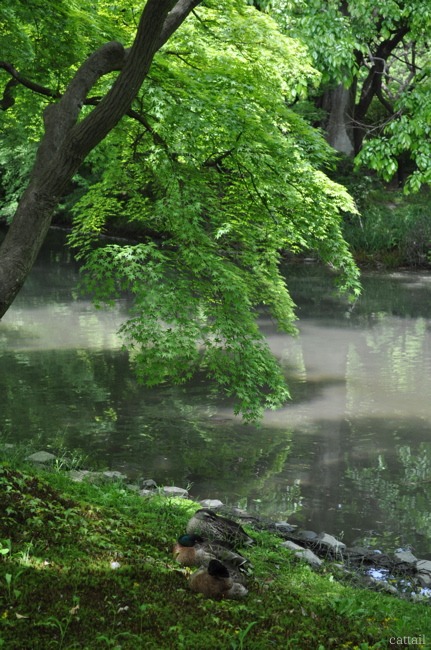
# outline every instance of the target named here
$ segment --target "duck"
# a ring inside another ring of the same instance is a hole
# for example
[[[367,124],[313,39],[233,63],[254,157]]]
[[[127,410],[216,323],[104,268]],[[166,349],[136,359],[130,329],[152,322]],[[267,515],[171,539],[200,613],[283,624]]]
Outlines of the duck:
[[[211,560],[216,559],[221,561],[229,568],[234,571],[246,571],[250,564],[249,560],[237,552],[231,549],[228,545],[218,541],[213,541],[205,540],[202,536],[194,534],[184,534],[179,537],[173,548],[173,553],[175,560],[184,566],[192,567],[193,566],[208,566]]]
[[[226,566],[218,560],[214,559],[209,562],[207,567],[202,566],[189,577],[189,586],[192,591],[200,593],[209,598],[220,599],[224,598],[231,599],[239,599],[245,597],[248,592],[247,588],[241,583],[235,581],[230,574]]]
[[[186,526],[187,533],[199,535],[211,541],[221,542],[230,544],[234,548],[244,545],[252,545],[254,541],[244,530],[239,524],[227,518],[217,515],[209,509],[204,508],[196,511]]]

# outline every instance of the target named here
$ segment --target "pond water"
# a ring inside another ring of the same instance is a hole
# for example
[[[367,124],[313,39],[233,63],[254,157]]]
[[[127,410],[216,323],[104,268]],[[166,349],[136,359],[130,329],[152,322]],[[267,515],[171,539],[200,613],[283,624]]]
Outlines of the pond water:
[[[347,544],[366,543],[386,550],[410,545],[419,557],[431,558],[431,518],[429,511],[431,484],[431,274],[424,272],[364,273],[363,278],[364,294],[353,308],[335,297],[331,276],[316,264],[286,265],[286,277],[297,306],[299,336],[294,338],[278,333],[271,322],[262,319],[261,325],[275,354],[281,359],[293,397],[280,411],[268,412],[260,426],[245,425],[233,416],[231,404],[200,378],[186,387],[148,389],[138,385],[116,331],[126,315],[126,305],[118,303],[112,311],[96,311],[88,300],[77,297],[78,267],[63,244],[64,234],[53,231],[21,293],[0,324],[0,441],[25,445],[32,450],[79,450],[87,455],[89,465],[123,471],[133,478],[154,478],[158,483],[189,487],[193,498],[219,498],[226,503],[310,529],[329,532],[342,538]]]

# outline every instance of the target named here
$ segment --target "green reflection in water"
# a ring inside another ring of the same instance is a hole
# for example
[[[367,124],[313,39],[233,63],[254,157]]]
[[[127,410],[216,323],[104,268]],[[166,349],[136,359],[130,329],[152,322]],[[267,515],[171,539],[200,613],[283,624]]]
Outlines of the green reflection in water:
[[[407,546],[418,536],[424,540],[420,548],[430,547],[431,537],[431,518],[429,514],[429,504],[431,477],[431,443],[421,443],[416,453],[413,453],[410,445],[396,446],[395,455],[392,459],[386,459],[384,455],[379,455],[375,464],[362,469],[354,468],[347,470],[347,475],[353,482],[357,496],[349,506],[354,511],[361,502],[361,509],[373,514],[377,529],[360,538],[360,542],[380,546],[383,538],[391,541],[392,548],[395,545]],[[403,480],[399,480],[395,465],[399,467]],[[384,520],[386,528],[382,530],[381,521]]]
[[[116,333],[126,306],[119,304],[114,312],[94,311],[87,299],[74,300],[79,270],[57,242],[51,251],[45,250],[19,299],[0,324],[0,438],[9,443],[23,442],[34,451],[49,448],[83,450],[94,464],[157,480],[161,484],[190,485],[192,496],[215,498],[281,519],[290,517],[302,526],[343,536],[349,544],[356,538],[376,538],[378,546],[411,543],[423,557],[429,553],[431,537],[429,514],[430,481],[429,468],[431,369],[431,275],[422,273],[364,274],[364,294],[353,307],[335,297],[331,274],[313,265],[287,265],[287,279],[298,308],[300,335],[296,340],[280,335],[262,314],[262,328],[285,370],[294,399],[277,413],[268,413],[260,427],[245,426],[233,418],[229,403],[220,399],[209,385],[199,379],[186,387],[149,390],[137,385]]]
[[[151,390],[138,386],[130,370],[127,353],[113,351],[97,352],[85,350],[7,352],[1,355],[0,395],[2,418],[0,429],[2,442],[27,444],[29,449],[80,450],[89,456],[91,463],[125,471],[131,479],[144,476],[154,478],[161,484],[191,485],[192,494],[203,497],[220,497],[229,502],[260,508],[273,500],[271,481],[283,468],[289,455],[291,433],[287,430],[277,430],[242,425],[233,419],[218,417],[214,398],[204,383],[198,383],[188,388],[166,388]],[[274,505],[286,517],[298,506],[287,492]]]

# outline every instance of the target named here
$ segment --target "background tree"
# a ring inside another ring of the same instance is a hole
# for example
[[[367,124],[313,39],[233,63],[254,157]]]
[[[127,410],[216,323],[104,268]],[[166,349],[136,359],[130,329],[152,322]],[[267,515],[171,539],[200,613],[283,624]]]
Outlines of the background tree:
[[[336,0],[273,0],[270,10],[286,32],[301,39],[307,44],[315,66],[322,74],[320,86],[315,96],[316,106],[325,112],[322,122],[331,145],[345,154],[357,156],[358,162],[378,171],[385,180],[390,180],[397,171],[401,183],[409,173],[406,189],[415,190],[431,181],[430,109],[429,96],[430,85],[429,38],[431,23],[431,6],[422,0],[397,0],[376,4],[367,0],[351,2]]]
[[[25,238],[34,240],[30,216],[36,205],[40,239],[46,231],[54,208],[85,156],[99,143],[86,162],[93,181],[80,177],[87,190],[74,206],[75,224],[70,240],[85,266],[85,285],[100,302],[107,302],[127,291],[132,300],[130,319],[122,330],[132,350],[138,374],[149,386],[164,381],[184,382],[198,371],[203,371],[237,399],[237,409],[248,418],[258,418],[263,408],[279,406],[288,396],[284,378],[256,323],[263,307],[285,332],[293,332],[294,308],[279,265],[283,251],[313,251],[339,271],[340,289],[358,293],[357,270],[341,233],[342,211],[356,211],[348,192],[324,175],[334,157],[322,137],[291,108],[319,80],[301,44],[281,34],[273,20],[240,1],[206,2],[174,33],[175,28],[196,3],[178,2],[170,13],[160,14],[160,6],[149,0],[141,17],[137,35],[130,51],[115,43],[101,46],[79,69],[60,99],[46,110],[46,134],[38,154],[30,184],[23,197],[2,250],[0,273],[7,280],[17,248],[26,261]],[[119,221],[132,223],[138,235],[135,244],[101,244],[100,233]],[[101,73],[122,68],[115,80]],[[123,114],[129,117],[108,134]],[[97,96],[87,97],[96,82]],[[48,86],[40,92],[49,98]],[[34,182],[41,187],[35,195]],[[16,73],[13,78],[25,85]]]

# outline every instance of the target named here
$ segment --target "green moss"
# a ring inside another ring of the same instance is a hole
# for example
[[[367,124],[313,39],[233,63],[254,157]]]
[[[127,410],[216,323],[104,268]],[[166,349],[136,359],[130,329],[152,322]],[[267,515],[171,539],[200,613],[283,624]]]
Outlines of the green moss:
[[[346,586],[334,581],[330,574],[320,575],[295,560],[273,535],[248,530],[256,539],[256,546],[246,552],[254,566],[249,595],[245,601],[211,601],[190,592],[187,586],[187,573],[172,561],[172,543],[184,529],[189,516],[198,506],[191,501],[158,497],[145,499],[117,485],[101,486],[73,483],[61,473],[38,473],[33,470],[23,471],[4,465],[0,469],[0,552],[0,618],[1,622],[0,645],[11,650],[48,650],[52,648],[120,648],[126,650],[155,649],[237,649],[264,650],[272,647],[296,650],[341,648],[352,649],[387,648],[389,637],[431,635],[429,609],[423,604],[414,604],[391,597]]]

